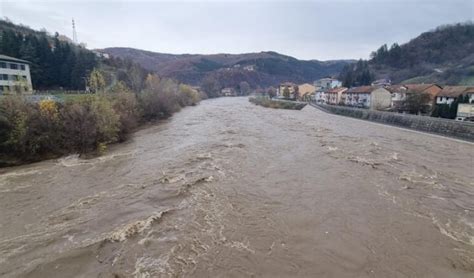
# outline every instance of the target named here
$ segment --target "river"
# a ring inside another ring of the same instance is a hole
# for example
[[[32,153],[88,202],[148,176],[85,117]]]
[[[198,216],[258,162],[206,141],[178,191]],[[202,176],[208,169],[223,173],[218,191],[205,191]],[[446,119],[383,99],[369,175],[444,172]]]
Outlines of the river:
[[[309,106],[300,111],[270,109],[253,105],[245,98],[221,98],[204,101],[197,106],[185,108],[170,119],[138,131],[128,142],[111,146],[106,155],[86,160],[74,155],[24,166],[2,169],[0,177],[0,277],[474,277],[474,144],[325,113]]]

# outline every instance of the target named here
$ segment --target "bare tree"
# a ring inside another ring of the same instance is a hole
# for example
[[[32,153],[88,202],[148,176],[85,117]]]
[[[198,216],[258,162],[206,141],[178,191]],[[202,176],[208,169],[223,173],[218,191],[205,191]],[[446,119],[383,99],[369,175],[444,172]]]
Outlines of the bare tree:
[[[425,113],[429,112],[429,108],[431,107],[430,103],[432,100],[430,95],[426,93],[409,93],[406,97],[402,104],[402,109],[407,112],[411,114],[416,114]]]

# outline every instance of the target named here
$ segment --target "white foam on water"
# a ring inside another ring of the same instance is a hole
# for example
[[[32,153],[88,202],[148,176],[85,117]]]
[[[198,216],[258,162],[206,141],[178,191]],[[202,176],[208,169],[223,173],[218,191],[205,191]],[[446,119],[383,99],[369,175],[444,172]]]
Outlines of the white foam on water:
[[[139,220],[128,224],[114,231],[107,236],[107,240],[114,242],[121,242],[137,234],[139,234],[146,230],[150,228],[153,223],[158,220],[162,217],[164,213],[171,211],[169,209],[164,211],[160,211],[155,213],[147,218],[143,220]]]

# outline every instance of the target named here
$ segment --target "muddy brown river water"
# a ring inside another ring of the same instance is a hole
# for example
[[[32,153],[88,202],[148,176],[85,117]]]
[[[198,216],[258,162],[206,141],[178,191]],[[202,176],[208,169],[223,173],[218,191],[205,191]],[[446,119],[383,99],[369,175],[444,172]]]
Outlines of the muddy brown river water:
[[[474,277],[474,144],[328,114],[308,106],[301,111],[277,110],[255,106],[243,98],[222,98],[205,101],[195,107],[186,108],[165,122],[138,131],[129,142],[113,146],[106,155],[87,160],[73,156],[2,170],[0,177],[0,277]]]

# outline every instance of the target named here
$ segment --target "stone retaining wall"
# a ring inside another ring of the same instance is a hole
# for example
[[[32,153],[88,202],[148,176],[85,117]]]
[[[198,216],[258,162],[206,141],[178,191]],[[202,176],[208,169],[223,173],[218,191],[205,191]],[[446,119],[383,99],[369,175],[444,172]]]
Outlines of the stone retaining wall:
[[[387,124],[393,125],[426,132],[462,139],[474,142],[474,123],[466,122],[461,122],[453,120],[444,119],[425,116],[421,116],[379,111],[341,106],[318,104],[311,103],[311,105],[330,113],[377,122]]]

